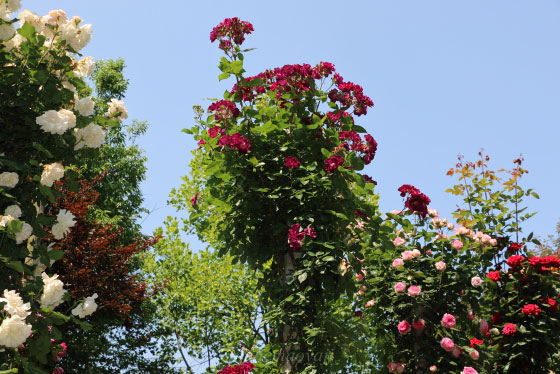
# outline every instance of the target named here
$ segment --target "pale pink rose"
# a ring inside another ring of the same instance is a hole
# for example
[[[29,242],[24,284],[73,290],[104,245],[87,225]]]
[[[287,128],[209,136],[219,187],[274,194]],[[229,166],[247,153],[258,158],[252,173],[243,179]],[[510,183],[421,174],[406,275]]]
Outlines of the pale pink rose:
[[[366,302],[365,306],[366,308],[373,307],[375,304],[375,300],[368,300],[370,301]]]
[[[398,237],[394,239],[393,244],[397,247],[403,246],[405,243],[406,241],[402,238]]]
[[[491,246],[496,247],[497,245],[497,240],[495,239],[491,239],[489,243],[490,243]]]
[[[395,268],[397,268],[404,265],[404,262],[402,258],[398,258],[393,261],[392,266]]]
[[[412,254],[414,258],[417,258],[421,256],[421,252],[417,249],[413,249],[415,250],[412,250]]]
[[[446,337],[442,339],[440,343],[441,347],[446,351],[451,352],[454,348],[455,346],[453,341],[449,338]]]
[[[463,352],[462,349],[459,348],[455,346],[453,349],[452,353],[453,357],[458,358],[461,354]]]
[[[441,261],[440,261],[436,263],[435,262],[435,266],[438,271],[444,271],[446,269],[446,265],[445,262]]]
[[[448,230],[453,230],[454,228],[454,224],[452,223],[448,223],[447,226]]]
[[[361,272],[365,277],[367,274],[367,270],[365,268],[361,268]]]
[[[396,215],[402,215],[403,213],[403,211],[401,210],[391,210],[390,213]]]
[[[408,288],[408,295],[412,297],[415,297],[421,294],[421,287],[419,286],[413,285]]]
[[[490,244],[490,243],[492,239],[489,235],[485,234],[484,234],[481,241],[484,243],[486,243]]]
[[[480,241],[483,238],[484,234],[483,232],[479,231],[478,230],[474,236],[474,238]]]
[[[356,280],[358,281],[362,281],[364,278],[363,274],[357,273],[356,276]]]
[[[489,326],[487,322],[483,319],[480,319],[479,324],[479,330],[481,334],[485,335],[489,330]]]
[[[453,240],[452,244],[452,248],[456,250],[461,250],[463,247],[463,243],[459,240]]]
[[[402,259],[406,261],[411,260],[413,258],[414,258],[412,251],[407,250],[407,251],[402,252],[401,255]]]
[[[473,360],[478,360],[479,358],[479,352],[476,350],[474,350],[470,352],[469,355]]]
[[[481,278],[477,276],[476,276],[471,279],[471,284],[473,287],[477,287],[481,286],[482,282],[483,282]]]
[[[418,319],[417,321],[413,321],[412,325],[414,329],[418,330],[422,330],[425,326],[425,321],[422,319]]]
[[[435,240],[442,239],[447,239],[450,237],[442,232],[438,232],[438,234],[436,236]]]
[[[363,284],[360,288],[360,290],[356,293],[360,296],[363,296],[365,292],[367,289],[368,288],[364,285]]]
[[[394,289],[397,294],[404,292],[406,289],[406,283],[402,282],[397,282],[399,283],[395,284]]]
[[[464,367],[463,372],[462,370],[461,374],[478,374],[478,373],[474,368],[470,367]]]
[[[436,209],[428,208],[428,214],[432,217],[438,217],[438,211]]]
[[[429,372],[437,372],[437,366],[435,365],[431,365],[433,366],[430,366],[429,370],[431,371]]]
[[[449,314],[446,313],[442,318],[441,323],[442,326],[447,328],[451,328],[454,327],[456,323],[456,319],[453,315]]]
[[[404,365],[400,363],[397,363],[396,372],[398,374],[400,374],[404,372]]]
[[[431,255],[432,253],[432,251],[433,250],[429,249],[425,251],[426,256],[427,255]]]
[[[409,322],[405,321],[401,321],[398,325],[398,330],[400,334],[404,335],[408,334],[411,330],[411,326],[410,326]]]
[[[458,235],[465,235],[470,236],[470,232],[472,231],[463,226],[457,226],[455,229],[455,234]]]

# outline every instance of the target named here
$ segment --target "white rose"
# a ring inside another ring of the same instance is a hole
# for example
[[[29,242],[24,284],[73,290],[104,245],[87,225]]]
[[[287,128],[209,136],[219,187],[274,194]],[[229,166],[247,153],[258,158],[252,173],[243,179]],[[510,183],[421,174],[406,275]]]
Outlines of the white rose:
[[[33,229],[31,225],[27,223],[24,223],[22,227],[21,231],[15,234],[16,243],[19,244],[23,243],[26,240],[30,237],[33,231]]]
[[[63,297],[66,292],[63,288],[64,285],[62,281],[58,279],[58,275],[54,275],[50,278],[44,271],[41,275],[43,279],[44,286],[40,301],[41,308],[47,308],[54,309],[63,302]]]
[[[86,298],[84,302],[79,304],[78,306],[73,309],[72,310],[72,314],[77,316],[81,318],[84,318],[92,314],[96,311],[98,306],[95,302],[95,300],[98,296],[97,293],[96,293],[91,296]]]
[[[75,127],[76,123],[76,118],[73,112],[65,109],[62,109],[58,111],[50,110],[46,112],[40,116],[36,118],[36,123],[41,126],[41,128],[44,132],[48,132],[52,134],[63,134],[67,129]]]
[[[2,40],[6,41],[12,38],[15,34],[15,29],[13,25],[14,24],[6,25],[7,24],[4,24],[0,25],[0,40]]]
[[[11,348],[16,348],[25,342],[31,333],[31,325],[25,323],[25,320],[21,317],[17,315],[14,315],[8,318],[5,318],[0,326],[0,345]]]
[[[64,175],[64,168],[62,163],[55,163],[44,165],[44,169],[41,175],[40,183],[45,186],[52,187],[54,182],[60,180]]]
[[[17,219],[18,218],[20,218],[22,214],[21,208],[17,205],[9,205],[5,210],[4,214],[7,215],[11,216]]]
[[[78,24],[82,21],[80,17],[75,17],[63,25],[61,29],[62,30],[61,39],[65,40],[69,46],[71,46],[75,51],[79,51],[87,45],[91,39],[92,29],[92,25],[90,24],[84,25],[80,27]]]
[[[60,10],[53,10],[48,13],[48,15],[42,17],[42,23],[51,25],[52,26],[57,26],[65,23],[68,19],[65,12],[64,11],[59,9]]]
[[[6,304],[3,309],[11,315],[17,315],[23,318],[25,318],[32,313],[29,312],[30,308],[30,303],[26,303],[24,304],[22,299],[18,293],[14,290],[10,291],[6,289],[3,294],[4,298],[0,298],[0,302],[5,302]]]
[[[75,216],[70,212],[61,208],[57,216],[57,223],[53,226],[51,230],[54,237],[58,240],[62,239],[70,230],[68,230],[76,224],[75,219],[74,221]]]
[[[113,116],[117,114],[119,114],[117,118],[120,119],[124,119],[128,118],[128,113],[123,101],[122,100],[118,100],[113,98],[109,103],[108,101],[109,108],[107,113],[109,116]]]
[[[82,116],[91,116],[94,112],[94,110],[95,102],[93,101],[91,96],[90,96],[78,100],[74,105],[74,109],[78,111],[78,113]]]
[[[43,30],[44,25],[41,21],[41,17],[38,16],[29,10],[23,10],[18,16],[19,23],[23,26],[23,24],[28,23],[32,25],[35,29],[36,32],[39,33]]]
[[[74,149],[76,150],[80,149],[84,146],[91,148],[99,148],[105,140],[105,132],[101,126],[92,123],[85,127],[80,129],[75,130],[76,143]]]
[[[19,181],[19,177],[17,173],[13,172],[2,172],[4,173],[0,173],[0,187],[4,187],[11,188],[15,187]]]
[[[19,34],[15,34],[15,36],[9,40],[4,43],[5,47],[5,48],[8,52],[15,48],[19,47],[20,45],[24,40],[23,36],[22,36]]]
[[[6,3],[7,1],[8,10],[11,12],[15,12],[21,8],[21,0],[7,0]]]
[[[83,58],[77,62],[77,66],[74,70],[74,75],[77,77],[83,78],[87,77],[93,73],[95,67],[95,63],[92,57],[88,56]]]
[[[3,215],[5,216],[1,216],[0,221],[0,226],[2,227],[6,227],[8,223],[15,219],[15,218],[10,215]]]

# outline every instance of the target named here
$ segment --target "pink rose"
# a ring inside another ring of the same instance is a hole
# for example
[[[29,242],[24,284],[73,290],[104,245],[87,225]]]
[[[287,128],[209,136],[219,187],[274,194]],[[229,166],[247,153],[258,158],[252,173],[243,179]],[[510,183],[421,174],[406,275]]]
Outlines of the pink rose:
[[[488,324],[485,320],[481,319],[480,318],[479,325],[479,329],[480,333],[484,335],[488,333],[489,329],[489,325]]]
[[[413,285],[408,288],[408,295],[412,297],[415,297],[421,294],[421,287],[419,286]]]
[[[441,324],[443,327],[450,328],[454,327],[456,323],[456,319],[453,315],[445,313],[441,321]]]
[[[464,367],[463,372],[462,370],[461,374],[478,374],[478,373],[474,368],[470,367]]]
[[[467,316],[470,321],[473,321],[475,317],[472,311],[473,310],[469,310]]]
[[[404,367],[401,363],[397,363],[391,362],[388,365],[388,369],[390,373],[403,373],[404,371]]]
[[[471,279],[471,285],[474,287],[479,287],[482,283],[483,282],[481,278],[477,276],[476,276]]]
[[[438,271],[444,271],[446,269],[446,265],[445,262],[441,261],[440,261],[436,263],[435,262],[435,266]]]
[[[414,258],[417,258],[421,256],[421,252],[417,249],[413,249],[415,250],[412,250],[412,254]]]
[[[479,358],[479,352],[476,350],[474,350],[470,352],[469,355],[473,360],[478,360]]]
[[[357,273],[356,276],[356,280],[358,281],[362,281],[364,277],[363,274]]]
[[[401,210],[391,210],[390,213],[396,215],[402,215],[403,213],[403,211]]]
[[[437,366],[435,365],[431,365],[433,366],[430,366],[429,370],[431,371],[429,372],[437,372]]]
[[[357,293],[358,295],[363,296],[365,292],[367,289],[368,288],[364,285],[363,284],[360,288],[360,289]]]
[[[412,252],[408,250],[401,253],[401,255],[402,259],[406,261],[410,260],[415,257],[414,256]]]
[[[427,255],[431,255],[432,253],[432,251],[433,250],[429,249],[425,251],[426,256]]]
[[[425,326],[425,321],[422,319],[420,319],[416,321],[413,321],[412,326],[417,330],[422,330]]]
[[[406,283],[402,282],[398,282],[394,287],[394,289],[397,294],[404,292],[406,289]]]
[[[428,208],[428,214],[432,217],[438,217],[438,211],[436,209]]]
[[[452,248],[456,250],[461,250],[463,247],[463,243],[459,240],[453,240],[452,244]]]
[[[368,300],[370,301],[366,302],[365,306],[366,308],[373,307],[375,304],[375,300]]]
[[[494,247],[498,246],[497,245],[497,240],[495,239],[491,239],[490,241],[490,245]]]
[[[403,246],[405,244],[405,240],[399,237],[398,237],[394,239],[393,244],[397,247]]]
[[[453,349],[452,353],[453,357],[457,358],[461,355],[462,351],[463,350],[455,346]]]
[[[447,226],[448,230],[453,230],[454,228],[454,224],[452,223],[448,223]]]
[[[455,346],[453,341],[449,338],[446,337],[442,339],[440,343],[441,347],[446,351],[451,352]]]
[[[395,268],[397,268],[404,265],[404,262],[402,258],[398,258],[393,261],[392,266]]]
[[[406,321],[401,321],[398,325],[398,329],[399,333],[403,335],[407,334],[411,331],[411,327],[409,323]]]

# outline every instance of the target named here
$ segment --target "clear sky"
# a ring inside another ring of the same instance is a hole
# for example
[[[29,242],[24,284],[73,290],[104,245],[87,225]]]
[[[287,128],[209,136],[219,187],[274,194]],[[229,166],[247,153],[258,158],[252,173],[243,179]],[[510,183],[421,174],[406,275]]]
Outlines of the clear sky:
[[[559,218],[560,104],[560,2],[556,0],[471,0],[467,1],[331,0],[238,1],[138,0],[23,0],[23,6],[42,15],[52,9],[64,9],[69,16],[78,15],[94,26],[93,40],[82,52],[97,59],[123,57],[127,62],[126,76],[131,80],[126,102],[130,117],[151,122],[148,134],[139,140],[149,159],[147,181],[142,185],[147,207],[155,210],[143,223],[144,232],[150,233],[169,215],[175,214],[174,209],[166,206],[168,193],[181,182],[180,177],[188,173],[188,161],[195,142],[180,130],[193,124],[192,104],[210,105],[204,98],[218,97],[233,83],[217,83],[219,51],[209,40],[209,31],[224,18],[237,16],[254,24],[255,32],[247,38],[244,46],[258,48],[246,56],[246,69],[251,76],[267,68],[292,63],[332,62],[344,78],[362,85],[376,107],[358,121],[378,140],[379,148],[376,159],[366,170],[377,181],[382,211],[400,208],[403,204],[396,188],[405,183],[416,185],[433,200],[431,206],[448,216],[458,201],[443,191],[455,181],[444,173],[455,164],[458,153],[473,160],[481,147],[491,156],[493,168],[509,168],[521,152],[525,158],[525,166],[530,172],[524,179],[524,187],[534,187],[542,198],[529,206],[539,214],[525,227],[541,237],[552,233]],[[200,247],[201,243],[193,243],[192,248]]]

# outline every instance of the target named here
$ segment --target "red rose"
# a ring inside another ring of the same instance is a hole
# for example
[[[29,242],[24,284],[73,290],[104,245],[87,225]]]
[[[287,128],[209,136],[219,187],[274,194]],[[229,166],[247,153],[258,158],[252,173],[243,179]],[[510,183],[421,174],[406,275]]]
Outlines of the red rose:
[[[513,244],[512,242],[508,248],[508,252],[517,252],[519,250],[523,248],[524,243],[516,243],[514,242]]]
[[[513,255],[507,259],[507,263],[512,269],[512,270],[516,268],[521,266],[522,262],[526,259],[522,256],[518,255]]]
[[[526,315],[532,315],[539,316],[542,311],[536,304],[526,304],[522,309],[522,313]]]
[[[344,158],[341,158],[343,157],[337,155],[333,155],[324,161],[324,168],[327,173],[331,173],[335,172],[338,168],[340,166],[344,163]]]
[[[492,271],[485,275],[493,281],[497,283],[500,278],[500,273],[497,269],[496,271]]]
[[[289,168],[293,169],[298,167],[300,164],[299,160],[295,157],[291,156],[289,156],[285,158],[285,160],[284,165]]]
[[[484,341],[476,338],[472,338],[470,341],[470,346],[471,348],[475,348],[474,345],[481,345],[485,342]]]
[[[553,299],[549,297],[547,297],[547,303],[550,307],[550,311],[556,311],[557,309],[557,300]]]
[[[502,330],[502,334],[508,336],[513,336],[517,332],[516,328],[516,324],[509,323],[507,324],[506,324]]]
[[[492,323],[494,324],[498,324],[502,322],[501,316],[499,312],[494,312],[492,316]]]

